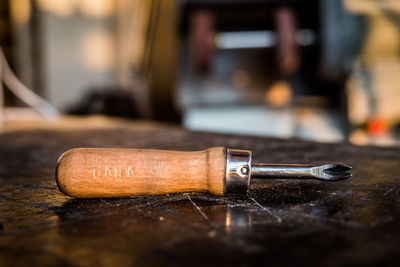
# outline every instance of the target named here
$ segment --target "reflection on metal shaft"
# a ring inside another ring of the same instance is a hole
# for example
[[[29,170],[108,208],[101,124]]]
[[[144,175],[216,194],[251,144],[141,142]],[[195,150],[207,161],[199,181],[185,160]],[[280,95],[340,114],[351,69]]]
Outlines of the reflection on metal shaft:
[[[274,164],[263,164],[258,163],[252,165],[252,178],[278,178],[276,177],[283,178],[314,178],[312,171],[312,165],[296,165]]]

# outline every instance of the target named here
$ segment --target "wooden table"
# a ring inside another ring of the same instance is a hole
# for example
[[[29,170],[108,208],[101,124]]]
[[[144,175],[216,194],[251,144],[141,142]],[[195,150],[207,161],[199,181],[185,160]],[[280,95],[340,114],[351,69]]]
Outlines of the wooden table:
[[[0,266],[131,266],[168,265],[187,266],[204,264],[235,266],[261,265],[282,266],[314,265],[335,266],[400,265],[400,150],[369,147],[356,147],[346,144],[323,144],[301,141],[191,132],[172,125],[102,119],[96,121],[79,119],[61,123],[34,125],[22,124],[18,127],[9,127],[0,137]],[[249,195],[217,197],[206,194],[183,194],[125,199],[72,199],[59,192],[54,179],[54,172],[57,159],[65,150],[76,147],[123,147],[192,150],[204,149],[212,146],[251,149],[256,162],[293,163],[310,163],[328,161],[343,161],[353,166],[353,178],[338,182],[280,180],[254,181]]]

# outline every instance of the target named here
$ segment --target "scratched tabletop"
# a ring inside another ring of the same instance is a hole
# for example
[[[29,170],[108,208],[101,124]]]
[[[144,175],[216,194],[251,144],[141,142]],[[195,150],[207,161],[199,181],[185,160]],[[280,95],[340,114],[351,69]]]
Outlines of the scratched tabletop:
[[[378,266],[400,266],[400,150],[369,147],[357,147],[346,144],[323,144],[303,141],[193,132],[171,125],[146,122],[104,120],[93,124],[84,122],[35,127],[18,127],[3,132],[0,137],[0,266],[215,266]],[[200,193],[186,193],[161,196],[114,199],[73,199],[62,194],[56,186],[54,175],[57,159],[66,150],[77,147],[112,147],[169,149],[190,151],[205,149],[214,146],[225,146],[231,148],[252,149],[254,162],[289,163],[313,163],[331,161],[341,161],[353,166],[353,178],[337,182],[282,180],[253,181],[249,195],[235,195],[219,197]]]

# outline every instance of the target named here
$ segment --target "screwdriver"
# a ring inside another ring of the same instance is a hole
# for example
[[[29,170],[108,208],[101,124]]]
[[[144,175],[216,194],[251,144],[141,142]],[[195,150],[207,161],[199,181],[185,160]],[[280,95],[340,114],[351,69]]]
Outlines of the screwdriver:
[[[334,181],[348,178],[352,176],[348,171],[352,168],[342,163],[308,164],[276,164],[252,163],[252,154],[250,150],[242,150],[219,147],[214,147],[205,150],[190,152],[146,149],[110,148],[77,148],[67,151],[59,158],[56,169],[56,181],[60,191],[72,197],[81,198],[114,197],[125,197],[166,194],[185,192],[208,192],[215,195],[223,195],[231,193],[245,193],[249,191],[251,178],[260,179],[315,179],[327,181]]]

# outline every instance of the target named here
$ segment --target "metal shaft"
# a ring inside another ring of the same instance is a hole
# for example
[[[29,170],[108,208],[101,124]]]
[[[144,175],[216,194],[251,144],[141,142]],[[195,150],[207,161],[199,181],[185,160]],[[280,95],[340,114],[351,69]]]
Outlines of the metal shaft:
[[[330,163],[318,165],[302,164],[275,164],[255,163],[251,165],[251,178],[272,179],[310,179],[331,180],[329,181],[344,179],[349,178],[352,174],[345,172],[352,168],[342,163]]]
[[[252,163],[251,151],[247,150],[227,149],[226,152],[226,171],[225,178],[226,192],[244,192],[248,190],[252,179],[317,179],[327,181],[334,181],[344,179],[351,177],[351,174],[347,172],[351,169],[351,167],[342,163],[331,162],[323,164],[278,164]]]

